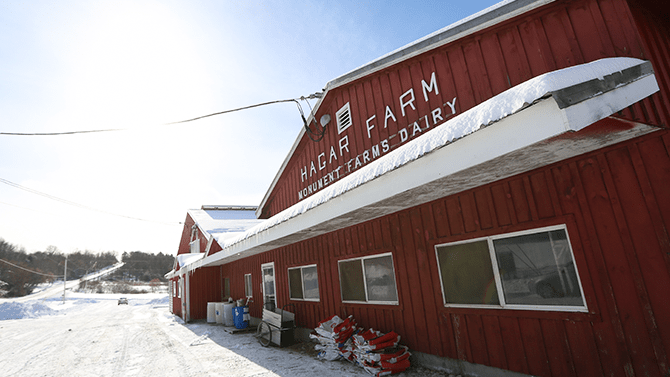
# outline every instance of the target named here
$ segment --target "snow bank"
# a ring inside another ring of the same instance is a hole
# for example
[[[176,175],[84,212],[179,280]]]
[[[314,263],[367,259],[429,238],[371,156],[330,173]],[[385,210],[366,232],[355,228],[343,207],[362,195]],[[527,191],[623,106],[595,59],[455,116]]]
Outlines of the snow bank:
[[[36,301],[31,302],[22,303],[14,302],[7,302],[0,304],[0,320],[26,319],[27,318],[36,318],[44,316],[58,314],[58,311],[52,309],[46,305]]]
[[[160,298],[151,300],[146,304],[151,305],[157,305],[155,306],[162,305],[169,305],[170,297],[168,296],[167,296]]]

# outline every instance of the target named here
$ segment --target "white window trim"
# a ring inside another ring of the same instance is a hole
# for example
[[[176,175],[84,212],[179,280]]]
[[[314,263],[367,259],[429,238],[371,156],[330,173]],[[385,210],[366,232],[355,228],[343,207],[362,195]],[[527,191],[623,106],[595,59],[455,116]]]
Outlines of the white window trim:
[[[290,274],[287,273],[288,284],[289,288],[289,300],[303,301],[320,302],[320,291],[319,293],[319,298],[315,299],[311,298],[304,298],[305,287],[304,286],[304,276],[302,271],[304,268],[317,267],[316,263],[310,265],[298,266],[287,268],[287,272],[294,269],[300,269],[301,273],[301,283],[302,287],[303,298],[295,298],[291,297],[290,286],[291,288],[290,278]],[[318,281],[318,267],[317,269],[317,283]],[[320,284],[318,289],[320,290]]]
[[[253,292],[252,274],[250,273],[246,273],[248,274],[244,274],[244,286],[245,294],[246,298],[252,298],[253,296]],[[249,276],[250,282],[249,286],[250,288],[250,292],[248,292],[252,295],[247,295],[246,289],[247,287],[247,282],[246,284],[247,278],[247,276]]]
[[[277,291],[276,284],[277,279],[275,266],[273,262],[269,262],[261,264],[261,290],[263,303],[263,307],[265,307],[265,299],[266,295],[265,290],[265,280],[264,269],[271,267],[273,271],[273,277],[274,277],[273,281],[274,295],[275,307],[279,307]]]
[[[438,275],[440,278],[440,285],[444,307],[465,308],[492,309],[523,310],[548,311],[575,312],[588,312],[588,308],[585,297],[580,276],[574,254],[567,227],[564,225],[551,226],[495,235],[494,236],[482,237],[459,241],[446,243],[435,245],[435,253],[437,264]],[[584,306],[533,305],[506,304],[500,274],[493,244],[494,240],[514,237],[524,235],[553,231],[556,230],[561,230],[565,231],[571,256],[573,261],[582,300]],[[447,303],[444,289],[444,285],[439,262],[438,247],[476,242],[483,240],[487,241],[495,281],[500,305],[466,304]]]
[[[340,285],[341,300],[343,303],[356,304],[388,305],[399,305],[398,285],[398,281],[396,276],[395,265],[393,258],[392,252],[387,252],[389,253],[385,253],[353,258],[338,260],[338,280],[340,280],[340,268],[340,263],[355,260],[360,260],[363,273],[363,279],[364,285],[363,289],[365,294],[366,300],[364,301],[354,301],[346,300],[342,297],[341,284],[341,280]],[[383,257],[390,256],[393,269],[393,274],[395,286],[396,296],[398,299],[395,301],[371,301],[368,299],[367,286],[367,282],[364,263],[363,263],[365,259],[374,259]]]

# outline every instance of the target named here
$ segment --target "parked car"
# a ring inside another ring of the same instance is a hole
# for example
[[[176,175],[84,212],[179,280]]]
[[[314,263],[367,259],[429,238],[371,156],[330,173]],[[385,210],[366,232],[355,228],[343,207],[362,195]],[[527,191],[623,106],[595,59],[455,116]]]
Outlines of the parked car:
[[[117,305],[125,304],[128,305],[128,299],[124,297],[122,297],[118,299],[118,303]]]

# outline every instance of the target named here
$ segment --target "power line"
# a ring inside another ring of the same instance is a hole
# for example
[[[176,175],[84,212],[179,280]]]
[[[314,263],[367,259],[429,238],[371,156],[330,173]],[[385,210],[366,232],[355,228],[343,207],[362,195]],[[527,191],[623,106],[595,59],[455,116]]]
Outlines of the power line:
[[[60,275],[46,274],[38,272],[28,269],[25,268],[2,259],[0,259],[0,261],[20,269],[36,274],[52,277],[56,277],[60,278],[61,277],[65,275]]]
[[[114,213],[98,209],[64,199],[39,191],[21,185],[2,178],[0,178],[0,182],[19,189],[38,195],[45,197],[49,199],[73,206],[92,211],[103,213],[110,215],[141,221],[157,223],[167,225],[178,225],[182,223],[170,222],[166,222],[151,220],[119,214]]]
[[[317,92],[306,97],[304,96],[299,98],[270,101],[242,107],[222,111],[197,117],[185,120],[159,124],[159,126],[181,124],[195,121],[201,119],[218,115],[244,110],[267,105],[280,103],[293,102],[297,104],[306,128],[307,126],[303,112],[299,102],[300,100],[305,101],[308,99],[312,99],[321,98],[322,94],[321,92]],[[115,128],[113,129],[83,130],[77,131],[52,132],[42,133],[30,133],[8,132],[0,132],[0,135],[5,136],[53,136],[107,132],[121,131],[130,130],[127,128]]]

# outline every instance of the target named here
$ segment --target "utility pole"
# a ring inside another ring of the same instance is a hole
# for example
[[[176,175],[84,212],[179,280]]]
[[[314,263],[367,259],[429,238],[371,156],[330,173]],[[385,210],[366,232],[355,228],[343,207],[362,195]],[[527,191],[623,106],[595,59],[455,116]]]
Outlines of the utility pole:
[[[63,300],[63,305],[65,302],[66,285],[67,277],[67,255],[65,256],[64,273],[64,281]]]

